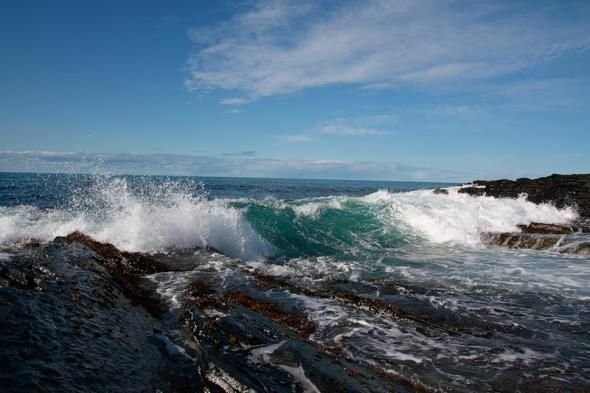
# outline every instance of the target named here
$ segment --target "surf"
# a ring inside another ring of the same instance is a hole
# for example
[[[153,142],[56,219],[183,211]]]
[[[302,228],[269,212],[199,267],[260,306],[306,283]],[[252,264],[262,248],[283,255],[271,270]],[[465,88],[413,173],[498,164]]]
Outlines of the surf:
[[[14,244],[30,240],[45,241],[76,231],[83,232],[103,242],[108,242],[125,251],[162,252],[177,249],[212,247],[230,256],[246,260],[271,257],[289,257],[332,256],[344,259],[377,258],[377,253],[395,250],[410,244],[436,244],[453,246],[482,247],[480,233],[485,232],[515,231],[517,225],[533,222],[566,223],[577,219],[577,214],[572,207],[560,209],[548,204],[533,204],[522,197],[515,199],[499,199],[482,196],[475,197],[458,193],[456,188],[450,188],[448,195],[435,194],[432,190],[419,190],[404,192],[381,190],[362,196],[331,196],[293,200],[238,198],[211,198],[203,183],[180,181],[148,181],[132,182],[122,177],[95,177],[83,187],[73,188],[61,206],[45,208],[30,205],[0,206],[0,245]]]

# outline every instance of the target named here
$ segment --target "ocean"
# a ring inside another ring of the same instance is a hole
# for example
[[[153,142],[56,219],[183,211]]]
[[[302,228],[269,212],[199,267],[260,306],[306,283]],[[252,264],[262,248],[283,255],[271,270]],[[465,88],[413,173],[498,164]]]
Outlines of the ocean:
[[[570,391],[590,389],[590,262],[588,257],[564,254],[554,250],[512,250],[482,244],[480,233],[515,231],[518,224],[571,222],[578,217],[574,209],[527,202],[524,196],[517,199],[474,197],[456,192],[459,185],[439,183],[324,180],[73,175],[0,173],[0,259],[8,260],[33,241],[42,244],[76,231],[123,250],[184,259],[200,250],[209,249],[211,258],[199,254],[199,264],[188,270],[153,274],[148,277],[171,311],[180,307],[188,283],[196,277],[206,277],[223,291],[249,287],[245,275],[254,273],[278,280],[286,286],[258,293],[285,308],[298,310],[316,326],[307,340],[317,346],[338,347],[341,355],[358,364],[441,391],[510,391],[509,386],[520,386],[513,391],[535,391],[532,387]],[[393,316],[377,306],[353,307],[333,296],[318,296],[327,287],[395,306],[399,312]],[[250,347],[242,350],[263,363],[265,358],[258,349],[258,359]],[[432,192],[437,188],[448,188],[447,195]]]

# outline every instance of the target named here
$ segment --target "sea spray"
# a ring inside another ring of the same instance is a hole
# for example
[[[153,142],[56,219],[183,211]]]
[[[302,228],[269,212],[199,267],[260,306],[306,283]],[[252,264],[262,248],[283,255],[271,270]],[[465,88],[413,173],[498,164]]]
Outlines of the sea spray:
[[[445,243],[479,247],[481,232],[514,231],[517,225],[538,221],[548,223],[567,223],[578,217],[572,208],[559,209],[549,204],[536,205],[525,200],[524,196],[517,199],[497,199],[489,197],[472,197],[451,188],[448,195],[438,195],[427,189],[400,193],[381,190],[362,197],[338,196],[294,200],[209,198],[202,183],[187,181],[154,181],[148,178],[131,182],[125,178],[111,177],[94,177],[90,183],[73,189],[63,206],[47,208],[25,205],[0,207],[0,245],[33,239],[47,241],[74,231],[84,232],[100,241],[109,242],[122,249],[131,251],[156,252],[182,248],[213,247],[231,256],[247,259],[272,256],[334,256],[342,258],[376,258],[375,253],[385,250],[394,250],[408,243]]]
[[[0,174],[0,260],[4,295],[4,321],[11,322],[3,337],[37,360],[44,352],[51,368],[55,363],[53,349],[83,334],[89,339],[75,341],[84,354],[89,343],[104,349],[104,340],[115,339],[133,343],[125,334],[96,336],[96,323],[105,323],[123,333],[142,316],[103,306],[111,291],[97,291],[105,281],[88,279],[102,270],[84,268],[99,263],[77,243],[58,241],[36,247],[22,247],[13,243],[33,238],[44,241],[77,230],[128,251],[166,251],[156,257],[174,270],[148,275],[164,305],[190,323],[198,341],[216,356],[206,356],[216,367],[229,363],[232,376],[255,375],[257,380],[276,382],[276,371],[286,364],[292,374],[281,384],[290,390],[294,375],[303,383],[308,376],[316,384],[320,375],[330,375],[328,387],[317,385],[322,391],[351,389],[357,381],[371,391],[400,390],[387,385],[393,380],[412,381],[411,390],[419,383],[426,389],[459,391],[556,390],[590,386],[586,371],[588,363],[588,318],[590,307],[590,273],[587,256],[563,254],[556,250],[515,250],[487,246],[479,242],[480,231],[516,230],[516,225],[536,221],[565,223],[576,218],[574,210],[531,204],[523,198],[497,199],[460,195],[452,188],[447,196],[419,188],[439,185],[413,184],[414,190],[404,193],[398,183],[381,183],[324,181],[320,185],[291,180],[100,177],[54,175]],[[316,327],[310,336],[297,338],[243,303],[234,302],[239,292],[305,318]],[[147,340],[141,327],[140,349],[166,349],[167,337],[181,345],[185,337],[157,332]],[[14,365],[26,370],[35,362],[14,356],[10,346],[2,345]],[[93,356],[103,375],[121,377],[118,371],[103,370],[105,351]],[[16,287],[45,281],[51,282],[42,293]],[[29,381],[19,371],[10,382]],[[14,307],[18,291],[24,296],[22,306]],[[232,258],[207,249],[191,248],[213,246]],[[50,296],[57,296],[65,307],[56,307]],[[269,346],[285,340],[286,344],[270,352]],[[46,306],[31,308],[30,297]],[[30,352],[40,343],[50,350]],[[48,335],[44,327],[67,334]],[[24,349],[22,337],[33,337]],[[79,312],[74,319],[61,311]],[[269,356],[258,362],[260,350]],[[345,379],[333,379],[335,370]]]
[[[555,223],[567,223],[579,217],[573,208],[559,209],[549,204],[535,204],[526,200],[524,194],[516,199],[485,197],[487,196],[473,197],[459,193],[457,188],[450,188],[448,195],[436,194],[429,190],[421,190],[405,193],[393,193],[385,191],[379,191],[360,199],[378,207],[377,214],[386,225],[395,222],[435,243],[453,243],[472,246],[481,244],[480,234],[484,232],[498,232],[517,231],[517,224],[528,224],[532,222]]]
[[[156,252],[179,248],[213,247],[231,256],[247,259],[272,254],[272,247],[253,231],[238,209],[230,207],[223,199],[208,200],[205,193],[198,189],[186,189],[181,183],[169,182],[154,185],[149,183],[138,189],[131,187],[126,179],[99,177],[89,188],[73,190],[66,207],[43,209],[32,206],[0,207],[0,244],[4,244],[35,240],[48,241],[57,236],[64,236],[74,231],[81,231],[101,241],[111,243],[121,249],[131,251]]]

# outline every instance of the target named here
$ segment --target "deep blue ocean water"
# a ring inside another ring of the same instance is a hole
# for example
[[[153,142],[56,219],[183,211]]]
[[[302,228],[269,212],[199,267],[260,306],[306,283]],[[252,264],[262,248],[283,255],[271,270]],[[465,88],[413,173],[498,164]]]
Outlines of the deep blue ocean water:
[[[110,178],[125,179],[131,188],[139,190],[149,184],[175,183],[199,194],[205,189],[209,198],[247,198],[258,199],[273,198],[287,200],[333,196],[364,196],[382,189],[396,192],[438,188],[455,185],[451,183],[378,181],[340,180],[296,179],[208,177],[132,176],[101,177],[96,175],[62,174],[0,173],[0,206],[31,205],[44,208],[62,207],[67,204],[73,192],[78,192],[82,189],[93,187],[99,179]]]

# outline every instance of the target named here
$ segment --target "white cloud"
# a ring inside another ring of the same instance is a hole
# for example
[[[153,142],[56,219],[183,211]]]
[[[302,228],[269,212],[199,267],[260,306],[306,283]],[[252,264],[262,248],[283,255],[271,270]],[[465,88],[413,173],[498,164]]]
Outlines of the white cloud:
[[[400,180],[465,181],[475,177],[464,173],[408,166],[397,163],[362,161],[330,160],[304,160],[265,158],[259,157],[252,151],[229,153],[219,156],[201,156],[162,154],[147,155],[123,153],[87,153],[39,151],[0,151],[0,171],[11,172],[78,173],[149,175],[227,176],[302,178]]]
[[[236,106],[248,104],[251,100],[241,97],[228,97],[230,98],[225,98],[220,101],[220,104],[225,105],[238,105]]]
[[[330,135],[353,136],[377,136],[392,135],[396,134],[390,129],[398,123],[398,117],[392,114],[377,114],[379,115],[350,117],[346,118],[339,118],[329,121],[321,123],[317,128],[321,134]]]
[[[196,47],[187,64],[187,88],[201,90],[221,89],[245,92],[251,99],[332,84],[357,84],[372,88],[466,80],[480,80],[526,69],[570,53],[590,48],[590,8],[587,2],[526,6],[510,2],[499,3],[441,0],[372,0],[319,5],[305,1],[260,1],[251,9],[211,28],[194,29],[189,33]],[[566,20],[556,17],[561,7],[568,7],[567,12],[577,16]]]

